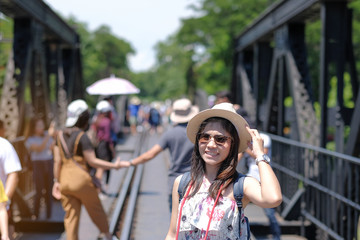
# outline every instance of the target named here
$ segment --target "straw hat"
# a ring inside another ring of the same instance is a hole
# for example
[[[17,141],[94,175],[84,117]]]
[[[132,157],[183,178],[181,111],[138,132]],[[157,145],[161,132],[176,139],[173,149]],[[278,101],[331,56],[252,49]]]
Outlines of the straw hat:
[[[130,104],[135,105],[140,105],[141,104],[141,100],[136,96],[134,96],[130,98]]]
[[[233,104],[229,103],[221,103],[216,105],[209,109],[202,111],[192,118],[189,122],[187,128],[187,135],[191,142],[195,144],[196,139],[196,135],[202,122],[207,119],[213,117],[220,117],[229,120],[233,124],[237,131],[240,140],[240,144],[238,150],[239,152],[243,152],[248,146],[246,145],[251,141],[251,137],[245,127],[249,125],[245,119],[237,113],[233,107]]]
[[[183,98],[182,99],[176,100],[173,104],[172,109],[173,109],[171,114],[170,117],[171,121],[177,123],[186,123],[192,118],[199,112],[199,108],[197,106],[193,106],[190,101],[189,99]]]
[[[79,117],[83,112],[88,110],[88,106],[84,100],[80,99],[76,100],[74,100],[74,101],[70,103],[67,109],[67,117],[65,125],[67,127],[73,127],[76,123]]]

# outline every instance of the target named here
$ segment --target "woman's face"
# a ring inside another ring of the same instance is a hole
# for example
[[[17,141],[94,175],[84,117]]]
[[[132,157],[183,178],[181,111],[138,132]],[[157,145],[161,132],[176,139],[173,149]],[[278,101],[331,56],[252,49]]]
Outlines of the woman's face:
[[[45,125],[44,127],[44,122],[41,120],[37,120],[35,124],[35,132],[37,135],[41,135],[44,133]]]
[[[231,137],[229,133],[222,127],[220,123],[216,122],[209,122],[205,127],[201,135],[198,139],[199,147],[199,151],[202,158],[205,162],[207,164],[216,166],[221,164],[225,160],[229,154],[231,145]]]

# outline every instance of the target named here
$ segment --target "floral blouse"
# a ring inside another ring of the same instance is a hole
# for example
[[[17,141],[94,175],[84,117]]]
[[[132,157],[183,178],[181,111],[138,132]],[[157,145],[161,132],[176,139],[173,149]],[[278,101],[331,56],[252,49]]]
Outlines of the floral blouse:
[[[179,238],[177,239],[190,240],[199,240],[204,238],[206,234],[206,231],[215,200],[209,196],[208,191],[210,184],[204,179],[199,191],[192,197],[186,200],[182,210],[182,214],[180,223]],[[227,197],[219,196],[218,205],[215,207],[209,229],[207,240],[234,240],[245,239],[248,237],[244,236],[240,237],[241,235],[240,226],[240,220],[244,223],[244,210],[239,214],[238,208],[235,200],[233,200]],[[179,205],[179,207],[185,199],[184,197]],[[246,230],[245,233],[247,235]]]

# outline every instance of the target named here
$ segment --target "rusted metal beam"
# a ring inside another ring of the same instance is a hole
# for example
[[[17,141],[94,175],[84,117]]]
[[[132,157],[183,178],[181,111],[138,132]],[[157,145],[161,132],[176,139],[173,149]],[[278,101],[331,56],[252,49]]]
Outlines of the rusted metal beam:
[[[0,0],[0,11],[6,15],[12,18],[30,18],[34,19],[38,22],[43,25],[46,32],[46,37],[49,39],[55,39],[61,41],[66,44],[76,46],[77,42],[77,33],[47,5],[47,4],[40,0]]]
[[[245,48],[249,47],[260,40],[273,39],[273,33],[276,29],[285,24],[293,22],[303,22],[311,18],[319,18],[320,14],[320,3],[333,1],[335,0],[300,0],[286,0],[273,4],[250,25],[237,37],[237,45],[236,50],[241,51]],[[348,2],[348,0],[339,0],[336,2]]]

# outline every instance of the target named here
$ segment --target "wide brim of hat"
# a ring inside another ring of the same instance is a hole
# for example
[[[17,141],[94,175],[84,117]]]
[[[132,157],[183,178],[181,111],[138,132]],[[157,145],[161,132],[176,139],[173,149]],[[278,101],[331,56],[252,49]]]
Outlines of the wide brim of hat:
[[[65,127],[73,127],[76,123],[78,119],[78,117],[68,117],[66,120]]]
[[[190,111],[188,115],[184,116],[178,115],[173,112],[170,115],[170,120],[175,123],[185,123],[189,122],[189,120],[193,118],[195,115],[199,113],[199,108],[196,106],[192,106]]]
[[[195,144],[196,139],[196,135],[202,122],[207,119],[213,117],[220,117],[229,120],[233,124],[237,131],[240,141],[239,147],[238,149],[239,153],[245,151],[248,146],[248,142],[252,141],[249,133],[246,129],[246,126],[250,126],[249,125],[246,120],[240,115],[236,113],[227,110],[219,109],[208,109],[199,113],[192,118],[189,122],[187,126],[187,135],[190,141]]]

